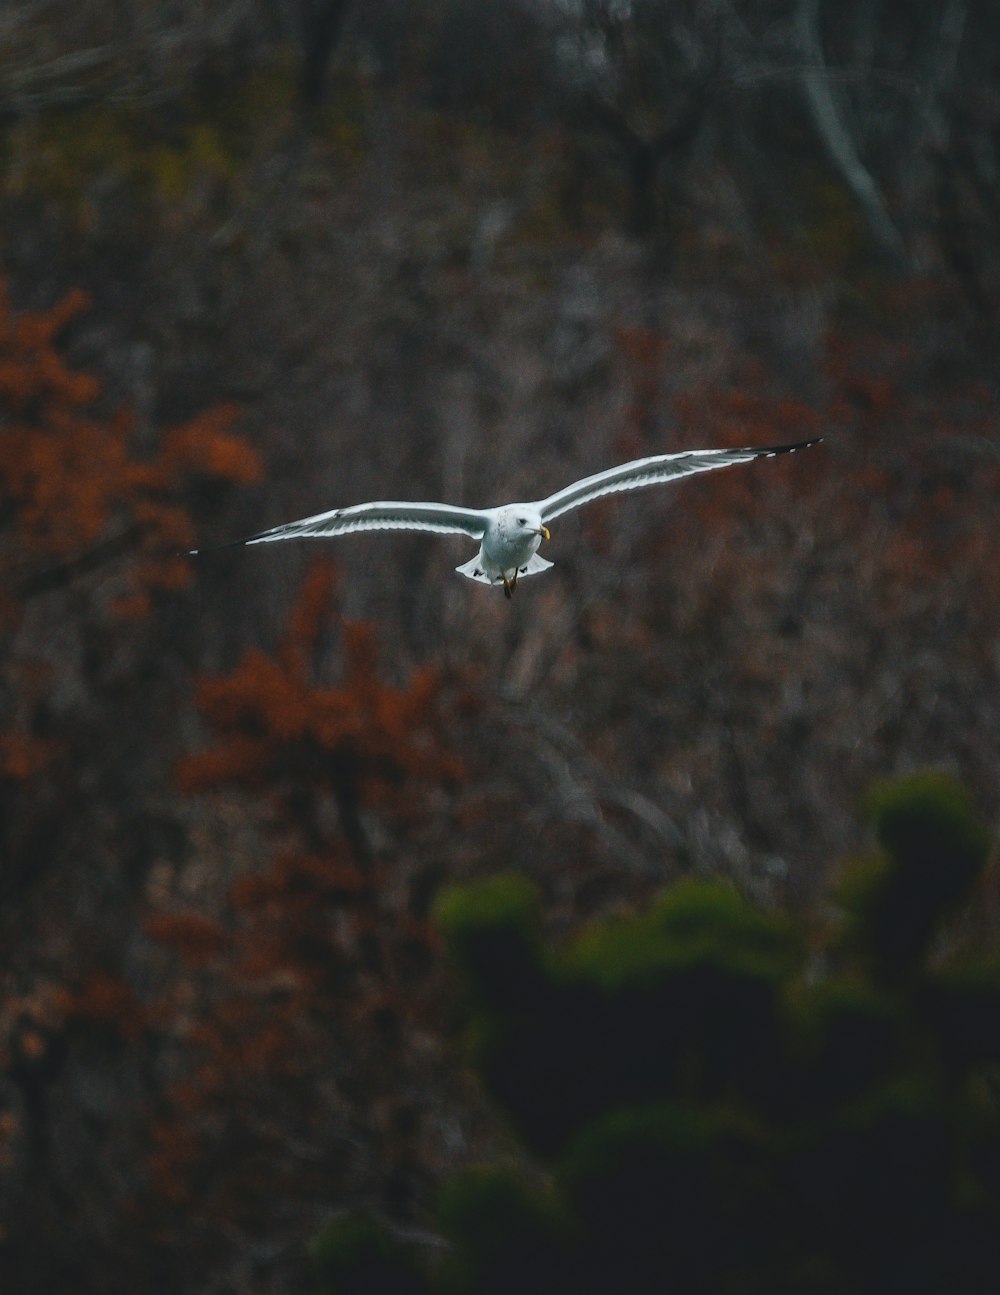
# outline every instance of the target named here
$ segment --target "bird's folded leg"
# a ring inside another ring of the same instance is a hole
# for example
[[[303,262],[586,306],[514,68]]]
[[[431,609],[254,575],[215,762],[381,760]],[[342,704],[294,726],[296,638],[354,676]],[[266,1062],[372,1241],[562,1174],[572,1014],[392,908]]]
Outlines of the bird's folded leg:
[[[514,576],[509,579],[503,575],[503,584],[505,596],[508,600],[512,598],[515,587],[516,589],[517,575],[516,570]]]

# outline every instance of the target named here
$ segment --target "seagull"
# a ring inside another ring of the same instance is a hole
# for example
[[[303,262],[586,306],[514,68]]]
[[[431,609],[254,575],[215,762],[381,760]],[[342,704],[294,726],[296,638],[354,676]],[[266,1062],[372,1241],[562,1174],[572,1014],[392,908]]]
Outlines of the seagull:
[[[539,574],[554,565],[537,554],[542,540],[550,540],[549,522],[604,495],[653,486],[696,473],[793,452],[815,445],[824,438],[819,437],[797,443],[766,447],[691,450],[637,459],[576,481],[544,499],[484,509],[473,509],[435,502],[374,501],[336,509],[268,529],[214,548],[256,545],[294,539],[327,538],[364,531],[402,530],[464,535],[480,543],[478,555],[455,569],[460,575],[493,586],[502,584],[506,598],[511,599],[519,578]],[[213,550],[196,549],[188,551],[193,555]]]

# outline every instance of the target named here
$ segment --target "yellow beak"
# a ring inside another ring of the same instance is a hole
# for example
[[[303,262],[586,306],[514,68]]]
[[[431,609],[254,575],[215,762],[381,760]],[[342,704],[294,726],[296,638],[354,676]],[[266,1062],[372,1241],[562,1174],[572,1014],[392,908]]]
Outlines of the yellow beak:
[[[550,530],[543,524],[540,529],[542,535],[546,541],[551,540]]]

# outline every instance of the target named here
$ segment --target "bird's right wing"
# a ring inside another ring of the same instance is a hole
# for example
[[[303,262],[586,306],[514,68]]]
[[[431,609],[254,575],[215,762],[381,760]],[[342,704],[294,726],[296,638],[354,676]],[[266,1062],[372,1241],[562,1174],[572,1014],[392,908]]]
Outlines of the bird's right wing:
[[[277,526],[216,547],[221,548],[307,538],[329,538],[362,531],[383,530],[427,531],[445,534],[463,534],[477,540],[482,538],[491,517],[490,510],[465,509],[441,503],[428,502],[376,501],[334,510]],[[206,550],[191,550],[196,553]]]
[[[697,450],[654,456],[632,461],[580,480],[535,504],[544,523],[606,494],[637,489],[664,483],[679,477],[745,462],[761,457],[771,457],[811,446],[821,437],[799,443],[778,446]]]

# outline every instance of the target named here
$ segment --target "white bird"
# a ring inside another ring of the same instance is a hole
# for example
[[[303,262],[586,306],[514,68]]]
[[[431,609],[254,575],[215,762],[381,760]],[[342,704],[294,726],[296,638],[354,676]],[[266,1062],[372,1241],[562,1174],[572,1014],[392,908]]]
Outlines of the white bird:
[[[260,544],[299,538],[327,538],[369,530],[406,530],[465,535],[481,543],[477,557],[455,568],[462,576],[491,585],[502,584],[507,598],[511,597],[519,577],[538,574],[554,565],[537,554],[541,541],[551,539],[548,523],[567,512],[608,494],[662,484],[675,478],[803,449],[823,439],[818,438],[781,446],[693,450],[638,459],[582,479],[539,501],[506,504],[491,509],[470,509],[437,502],[376,501],[341,508],[280,525],[218,547]]]

